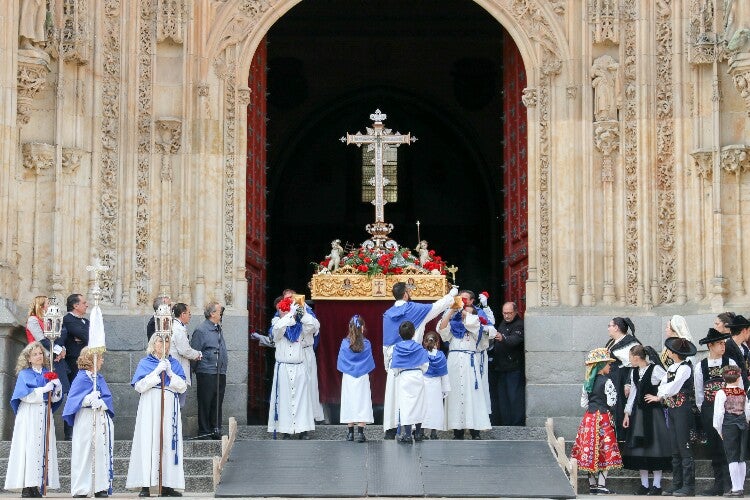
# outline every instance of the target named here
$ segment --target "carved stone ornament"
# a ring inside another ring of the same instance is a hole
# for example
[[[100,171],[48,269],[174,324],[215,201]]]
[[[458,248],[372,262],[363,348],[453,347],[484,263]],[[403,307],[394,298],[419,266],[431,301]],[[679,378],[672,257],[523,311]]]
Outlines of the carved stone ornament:
[[[692,0],[690,7],[690,22],[687,35],[688,39],[688,61],[694,64],[711,64],[716,60],[717,52],[717,35],[713,28],[715,12],[714,0]]]
[[[35,170],[36,174],[40,174],[44,171],[51,171],[54,167],[55,146],[50,144],[33,142],[22,144],[23,167],[29,170]]]
[[[250,104],[251,96],[251,89],[247,87],[242,87],[237,89],[237,99],[239,104],[243,106],[247,106]]]
[[[63,5],[61,39],[61,56],[65,62],[74,62],[80,65],[89,63],[92,42],[92,38],[88,20],[90,17],[88,10],[88,0],[64,0]]]
[[[207,97],[209,94],[209,85],[204,82],[197,85],[198,93],[199,97]]]
[[[171,38],[176,44],[183,44],[183,30],[185,11],[185,0],[158,0],[157,13],[157,42],[162,42]]]
[[[750,28],[742,28],[734,32],[726,47],[726,51],[728,58],[728,74],[732,76],[733,82],[738,92],[745,102],[747,112],[750,117]]]
[[[693,168],[692,173],[698,178],[710,182],[712,178],[713,166],[713,152],[710,150],[697,150],[690,153],[693,159]]]
[[[522,101],[524,105],[528,108],[534,108],[537,104],[537,90],[533,88],[524,88],[522,95]]]
[[[577,86],[571,84],[566,87],[566,96],[569,100],[573,100],[576,99],[577,95],[577,90],[578,90]]]
[[[71,174],[77,171],[81,164],[81,160],[84,154],[83,150],[76,148],[62,148],[62,167],[63,171]]]
[[[49,73],[49,69],[45,61],[41,59],[35,59],[19,56],[18,63],[17,83],[18,93],[17,103],[18,105],[18,112],[17,119],[20,124],[24,125],[28,123],[30,119],[32,101],[37,94],[45,87],[47,74]]]
[[[749,148],[745,145],[736,144],[722,147],[721,152],[721,166],[724,171],[730,174],[739,174],[746,171],[750,168],[750,161]]]
[[[589,21],[592,27],[592,35],[594,43],[603,43],[610,42],[616,44],[619,42],[618,0],[589,0]]]
[[[612,156],[619,147],[620,139],[619,122],[613,120],[609,121],[594,122],[594,143],[596,147],[602,154],[602,182],[613,182],[613,171]]]
[[[166,154],[172,154],[177,152],[181,146],[181,132],[182,124],[180,119],[168,117],[156,120],[156,136],[155,143],[159,152]]]

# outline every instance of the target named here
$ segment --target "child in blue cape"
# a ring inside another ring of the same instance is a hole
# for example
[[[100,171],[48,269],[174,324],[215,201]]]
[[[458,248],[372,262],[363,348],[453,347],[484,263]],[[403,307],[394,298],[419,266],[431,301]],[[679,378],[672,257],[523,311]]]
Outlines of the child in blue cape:
[[[429,367],[424,374],[425,382],[425,394],[426,408],[420,436],[425,439],[438,439],[437,430],[445,430],[445,414],[444,401],[445,397],[450,390],[450,384],[447,366],[447,358],[440,349],[440,338],[436,331],[430,331],[425,334],[422,345],[428,353]],[[425,434],[425,429],[430,429],[429,438]]]
[[[398,407],[399,422],[402,428],[400,443],[412,444],[412,425],[416,426],[415,433],[415,441],[422,441],[422,435],[421,427],[425,414],[425,385],[423,373],[427,371],[429,364],[428,353],[422,346],[413,340],[415,332],[414,323],[405,320],[399,327],[399,334],[402,340],[394,346],[391,368],[394,373],[396,384],[396,399]]]
[[[372,406],[370,381],[368,374],[375,368],[375,364],[370,343],[364,336],[365,330],[364,320],[358,315],[354,315],[351,319],[348,326],[348,336],[342,340],[338,356],[337,368],[342,374],[340,416],[340,423],[347,423],[347,441],[354,441],[354,427],[357,423],[357,436],[356,441],[361,443],[367,441],[364,434],[365,424],[374,422]]]
[[[41,343],[33,342],[25,347],[19,356],[16,367],[17,379],[10,404],[16,416],[8,462],[4,489],[10,491],[21,491],[21,497],[42,497],[40,490],[43,481],[45,460],[47,464],[47,488],[59,489],[58,462],[54,427],[49,428],[49,441],[46,440],[48,417],[51,422],[51,416],[47,415],[48,401],[51,396],[53,413],[59,406],[62,398],[62,385],[55,373],[48,370],[49,362]]]

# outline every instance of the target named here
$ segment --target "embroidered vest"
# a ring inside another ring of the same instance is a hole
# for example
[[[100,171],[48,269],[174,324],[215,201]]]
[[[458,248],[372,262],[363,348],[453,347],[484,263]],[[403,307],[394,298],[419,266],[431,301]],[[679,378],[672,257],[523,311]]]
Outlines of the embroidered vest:
[[[725,387],[724,391],[727,397],[725,404],[725,413],[729,414],[738,415],[744,414],[746,398],[746,394],[743,388],[735,387]]]
[[[678,368],[673,371],[667,371],[667,382],[672,382],[676,377],[677,370],[679,369],[679,365],[686,364],[690,370],[690,375],[679,390],[678,393],[665,399],[665,405],[670,408],[677,408],[694,401],[694,393],[693,389],[694,385],[693,380],[693,370],[692,363],[686,360],[679,363]]]
[[[722,356],[720,366],[708,367],[708,359],[701,360],[701,368],[704,384],[704,400],[709,403],[714,403],[716,392],[726,386],[722,376],[722,369],[729,364],[729,358],[726,356]]]

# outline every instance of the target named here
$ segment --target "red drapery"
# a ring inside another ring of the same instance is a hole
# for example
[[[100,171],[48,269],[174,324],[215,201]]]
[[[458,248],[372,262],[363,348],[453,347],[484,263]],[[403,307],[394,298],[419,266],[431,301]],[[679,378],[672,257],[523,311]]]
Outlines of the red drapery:
[[[378,300],[338,301],[315,300],[315,313],[321,325],[320,341],[317,354],[320,401],[324,404],[340,404],[341,374],[336,368],[338,354],[341,342],[347,336],[349,320],[357,313],[365,320],[366,336],[371,343],[376,367],[370,374],[372,401],[373,405],[383,405],[386,375],[383,365],[382,340],[382,314],[393,305],[393,301]],[[428,324],[426,331],[433,329],[437,322],[437,318]]]

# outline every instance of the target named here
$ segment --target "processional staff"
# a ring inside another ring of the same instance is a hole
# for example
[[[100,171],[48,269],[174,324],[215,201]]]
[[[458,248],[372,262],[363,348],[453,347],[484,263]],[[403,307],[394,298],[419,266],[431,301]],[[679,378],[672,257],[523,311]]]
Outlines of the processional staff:
[[[96,257],[94,265],[87,266],[86,270],[90,272],[94,272],[94,283],[91,293],[94,298],[94,306],[91,312],[90,318],[89,349],[93,354],[93,394],[97,395],[98,359],[106,350],[105,335],[103,321],[103,315],[99,303],[101,296],[101,289],[99,284],[100,274],[110,268],[101,264],[99,259]],[[92,422],[93,426],[92,447],[92,494],[96,494],[96,455],[98,434],[97,430],[98,422],[98,412],[94,410]],[[110,489],[112,485],[110,482]]]
[[[155,335],[160,339],[162,344],[160,362],[161,363],[165,360],[168,354],[166,351],[166,342],[171,337],[172,315],[168,304],[161,304],[154,315],[155,325]],[[165,397],[165,393],[166,375],[165,371],[161,371],[161,408],[160,417],[159,452],[158,479],[158,495],[162,497],[163,459],[164,429]]]
[[[57,378],[54,372],[54,356],[53,349],[54,343],[61,335],[63,316],[53,298],[44,315],[44,335],[49,341],[49,355],[50,371],[51,375],[49,381]],[[47,494],[48,482],[50,429],[52,425],[52,391],[47,396],[46,424],[45,429],[44,461],[42,491],[43,496]]]

